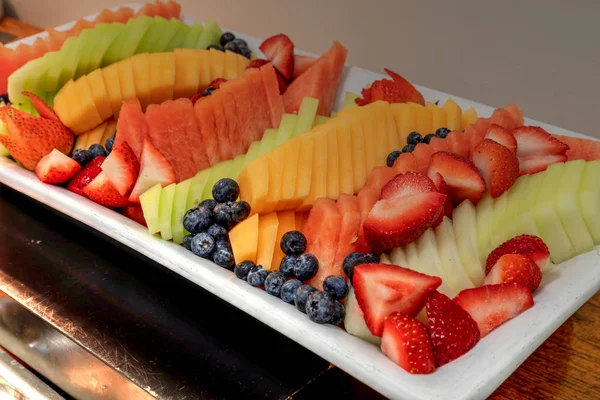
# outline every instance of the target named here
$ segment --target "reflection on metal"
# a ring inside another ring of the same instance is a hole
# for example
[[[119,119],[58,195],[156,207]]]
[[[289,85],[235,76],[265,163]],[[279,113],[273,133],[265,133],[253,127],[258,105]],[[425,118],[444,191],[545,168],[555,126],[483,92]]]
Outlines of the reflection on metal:
[[[1,296],[0,301],[0,344],[58,386],[74,397],[80,399],[152,399],[152,396],[132,382],[123,377],[70,339],[55,329],[8,296]],[[46,397],[50,399],[60,399],[60,397]]]

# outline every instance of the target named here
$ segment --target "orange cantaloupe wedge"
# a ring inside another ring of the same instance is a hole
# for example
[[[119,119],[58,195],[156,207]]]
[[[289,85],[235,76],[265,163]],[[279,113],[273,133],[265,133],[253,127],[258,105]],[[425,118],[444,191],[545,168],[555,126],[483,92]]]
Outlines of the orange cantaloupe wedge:
[[[101,69],[97,69],[92,72],[81,79],[86,79],[90,87],[92,98],[102,120],[105,120],[113,115],[110,100],[104,81],[103,75]]]
[[[257,260],[257,255],[259,232],[259,214],[254,214],[234,227],[230,232],[229,236],[236,262],[237,263],[248,260],[254,262]]]
[[[123,96],[121,93],[121,84],[120,86],[118,63],[112,64],[102,69],[104,83],[108,96],[113,114],[117,117],[123,100]],[[58,93],[54,102],[55,110],[63,123],[70,127],[71,125],[64,121],[60,112],[56,109],[58,105],[62,105],[58,97],[63,90],[65,90],[64,87]],[[67,104],[71,108],[74,104]]]
[[[281,188],[280,192],[281,196],[277,205],[277,209],[293,210],[302,204],[302,198],[295,197],[298,184],[299,162],[301,147],[294,143],[289,141],[282,144],[285,163],[289,164],[289,168],[285,168],[282,175]],[[309,171],[312,169],[309,166]]]
[[[394,117],[396,124],[397,133],[401,143],[406,143],[406,138],[408,134],[417,129],[417,115],[412,111],[414,110],[409,104],[403,103],[397,104],[392,104],[391,107]]]
[[[209,50],[210,55],[211,75],[211,81],[218,78],[223,77],[225,58],[225,53],[221,51],[214,49]]]
[[[320,126],[322,129],[314,134],[313,141],[312,171],[311,174],[311,184],[310,191],[300,208],[302,210],[308,210],[317,199],[322,197],[326,197],[327,190],[328,170],[327,172],[328,160],[328,147],[327,135],[329,131],[326,127],[325,129],[326,124]]]
[[[136,98],[137,93],[136,92],[132,63],[130,59],[127,59],[122,62],[117,62],[119,77],[119,82],[122,96],[121,101]],[[120,104],[119,107],[120,110]]]
[[[343,171],[339,164],[339,157],[337,137],[337,130],[335,125],[330,132],[325,136],[327,143],[327,169],[326,192],[326,197],[334,199],[338,198],[340,193],[340,171]]]
[[[223,72],[223,78],[229,80],[237,78],[238,74],[237,57],[236,53],[230,51],[226,51],[225,54]]]
[[[100,144],[104,147],[107,140],[114,137],[116,132],[116,120],[112,118],[109,119],[104,122],[105,128],[102,137],[100,141]]]
[[[238,177],[238,182],[244,182],[243,198],[251,205],[252,209],[251,213],[255,213],[259,210],[264,210],[268,194],[270,177],[269,176],[269,160],[265,157],[260,157],[251,163],[252,168],[243,168]]]
[[[461,129],[465,130],[464,129],[471,124],[475,123],[475,122],[477,118],[477,114],[474,108],[469,108],[462,113],[461,122]]]
[[[274,249],[272,261],[271,261],[269,270],[279,270],[280,265],[282,260],[285,255],[282,250],[280,244],[282,238],[285,233],[291,231],[295,230],[295,215],[294,211],[281,211],[277,213],[278,223],[278,228],[274,245]]]
[[[262,265],[266,270],[271,270],[271,264],[275,248],[275,244],[279,225],[278,217],[276,212],[270,212],[272,213],[264,214],[259,216],[259,227],[257,251],[256,262],[257,265]]]
[[[89,149],[90,146],[94,144],[99,144],[101,141],[103,135],[106,128],[107,123],[102,123],[87,133],[87,137],[85,145],[85,149]]]
[[[357,123],[351,123],[342,119],[340,122],[341,129],[344,129],[350,133],[352,150],[353,169],[352,167],[353,176],[354,194],[361,190],[365,182],[369,172],[367,169],[364,148],[364,131],[361,124]]]
[[[431,125],[437,127],[446,127],[446,111],[437,105],[433,103],[427,103],[426,108],[430,109],[432,120]]]
[[[148,53],[144,53],[133,56],[131,59],[134,81],[135,90],[137,97],[141,104],[144,110],[149,104],[152,104],[151,97],[151,90],[152,84],[150,78],[150,58]]]
[[[432,117],[430,109],[422,106],[412,107],[416,110],[417,116],[417,131],[421,133],[424,136],[430,133],[435,133],[432,129]]]
[[[354,188],[353,171],[355,167],[352,158],[352,142],[351,133],[346,124],[336,122],[335,125],[337,144],[338,145],[339,167],[340,172],[339,177],[339,190],[340,194],[354,194]]]
[[[446,112],[446,116],[447,120],[446,122],[447,126],[446,127],[451,130],[460,130],[462,126],[462,110],[454,100],[448,99],[444,104],[443,108]]]

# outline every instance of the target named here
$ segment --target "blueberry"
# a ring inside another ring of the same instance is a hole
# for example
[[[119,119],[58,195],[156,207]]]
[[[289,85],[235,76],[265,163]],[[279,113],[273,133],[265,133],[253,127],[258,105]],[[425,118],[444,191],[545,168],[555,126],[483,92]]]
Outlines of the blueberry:
[[[183,245],[186,249],[191,251],[191,242],[195,235],[193,234],[189,234],[191,235],[186,235],[183,240]]]
[[[235,39],[231,42],[234,43],[240,48],[248,48],[248,44],[247,43],[244,39],[238,38]]]
[[[407,144],[413,144],[415,145],[419,143],[423,140],[423,138],[421,134],[415,131],[412,132],[408,134],[406,141],[407,139]]]
[[[214,251],[211,257],[212,261],[219,266],[228,270],[233,271],[235,266],[235,259],[233,253],[222,249],[219,249]]]
[[[240,189],[238,184],[235,180],[228,178],[223,178],[215,183],[212,189],[212,193],[214,200],[219,203],[232,202],[236,201],[240,193]]]
[[[247,281],[251,286],[258,287],[263,286],[268,274],[268,273],[263,267],[259,265],[254,268],[251,269],[247,276]]]
[[[246,47],[241,47],[240,50],[240,54],[245,57],[245,58],[250,59],[252,58],[252,54],[251,50]]]
[[[215,200],[211,199],[206,199],[199,203],[199,207],[205,207],[211,210],[213,210],[216,205],[218,204]]]
[[[297,255],[301,254],[306,250],[307,242],[306,237],[300,231],[294,230],[285,233],[282,237],[280,244],[281,249],[285,255]]]
[[[92,160],[92,156],[90,152],[88,150],[82,149],[78,149],[73,152],[73,153],[71,158],[74,160],[82,166],[86,165],[88,162]]]
[[[323,282],[323,290],[337,300],[341,300],[347,296],[349,289],[346,280],[341,276],[332,275],[325,278]]]
[[[210,45],[207,47],[207,51],[208,50],[214,49],[220,51],[224,51],[224,48],[220,45]]]
[[[241,222],[247,218],[250,214],[251,210],[250,204],[245,201],[240,201],[238,202],[234,202],[232,206],[232,217],[234,222]]]
[[[298,258],[298,256],[291,255],[287,255],[285,256],[284,256],[280,264],[279,270],[286,276],[289,277],[293,277],[294,275],[294,268],[297,262]]]
[[[276,297],[280,297],[283,285],[286,281],[284,274],[278,271],[272,271],[267,277],[264,284],[265,290],[268,294]]]
[[[209,257],[215,248],[215,240],[210,234],[204,233],[199,233],[192,238],[191,245],[191,251],[196,255],[200,257],[207,258]]]
[[[216,250],[217,249],[223,249],[229,251],[233,253],[233,252],[230,240],[228,235],[225,235],[225,236],[219,239],[215,239]]]
[[[365,254],[360,252],[352,252],[346,256],[343,262],[343,270],[346,275],[349,276],[349,271],[354,265],[355,261],[365,256]]]
[[[446,138],[450,132],[449,128],[443,127],[436,130],[435,135],[440,138]]]
[[[389,167],[393,167],[393,166],[395,162],[399,157],[401,155],[401,151],[399,151],[395,150],[397,151],[393,151],[387,156],[386,165]]]
[[[208,96],[209,96],[217,89],[213,87],[208,87],[203,91],[202,95],[203,97]]]
[[[184,227],[188,232],[193,233],[199,233],[201,232],[213,223],[213,211],[205,207],[196,207],[188,210],[184,216],[183,223]]]
[[[233,52],[239,54],[240,52],[240,48],[237,44],[233,42],[229,42],[224,46],[224,50]]]
[[[289,304],[294,304],[295,297],[297,289],[302,285],[302,282],[296,279],[287,280],[283,285],[281,289],[281,299],[285,302]]]
[[[105,141],[105,148],[108,153],[110,153],[112,150],[114,143],[114,137],[111,137]]]
[[[311,321],[321,324],[325,324],[331,320],[336,310],[334,299],[329,294],[319,291],[315,291],[310,293],[307,299],[305,309],[306,307],[306,313]]]
[[[297,309],[302,312],[306,314],[306,305],[308,297],[311,293],[315,292],[317,290],[311,286],[306,284],[302,284],[297,288],[294,299],[294,303]]]
[[[243,261],[235,266],[234,271],[236,277],[242,280],[246,280],[248,275],[252,268],[255,268],[256,266],[254,262],[250,260],[245,260],[247,261]]]
[[[344,261],[343,266],[344,272],[352,282],[354,268],[358,265],[372,263],[379,263],[380,259],[378,255],[374,253],[369,253],[365,254],[363,253],[355,252],[349,254]]]
[[[225,46],[228,43],[236,39],[235,35],[233,33],[229,32],[226,32],[222,34],[220,38],[220,42],[221,46]]]
[[[329,323],[333,325],[337,325],[341,324],[344,320],[345,316],[345,309],[344,305],[340,302],[336,300],[334,303],[335,303],[335,310],[333,315]]]
[[[11,103],[9,99],[8,93],[3,93],[5,94],[0,94],[0,103],[4,103],[6,105],[11,105]]]
[[[214,215],[215,222],[228,230],[232,228],[236,223],[233,218],[233,202],[228,202],[226,203],[220,203],[216,205],[213,211]]]
[[[422,143],[429,144],[431,139],[437,136],[434,134],[429,134],[425,136],[422,142]]]
[[[297,261],[294,267],[294,274],[298,279],[302,281],[306,281],[314,277],[317,272],[319,265],[318,260],[312,253],[306,253],[299,256]]]
[[[213,224],[205,231],[209,234],[215,238],[215,240],[219,240],[227,236],[227,230],[221,226],[217,224]]]
[[[412,152],[415,148],[415,145],[413,144],[407,144],[402,148],[402,152],[404,153],[408,153]]]
[[[92,144],[88,149],[88,151],[91,155],[92,159],[97,157],[100,156],[106,156],[108,155],[105,149],[102,145],[98,144]]]

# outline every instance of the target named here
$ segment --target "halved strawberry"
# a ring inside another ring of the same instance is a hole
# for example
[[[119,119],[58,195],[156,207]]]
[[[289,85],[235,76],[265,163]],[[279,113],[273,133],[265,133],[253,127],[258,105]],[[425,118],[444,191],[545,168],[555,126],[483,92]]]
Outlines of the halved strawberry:
[[[489,285],[493,284],[510,283],[515,282],[527,286],[532,293],[539,287],[542,279],[542,273],[539,266],[528,256],[519,254],[503,254],[494,265],[485,278],[484,284]]]
[[[387,357],[407,371],[412,374],[425,374],[430,373],[436,369],[436,361],[433,352],[433,348],[427,327],[422,323],[416,319],[408,315],[398,312],[394,312],[385,319],[381,344],[381,350]]]
[[[123,196],[131,190],[138,177],[140,168],[140,164],[135,154],[127,142],[123,141],[115,145],[115,146],[101,167],[108,178],[113,184],[118,191]]]
[[[495,141],[490,139],[484,139],[475,146],[472,153],[472,161],[480,171],[492,198],[496,198],[500,196],[510,188],[515,182],[519,174],[519,162],[515,154],[509,149]]]
[[[55,112],[46,102],[36,95],[30,92],[24,91],[26,92],[21,93],[29,98],[33,106],[42,118],[44,118],[58,122],[61,122],[59,118]]]
[[[141,205],[137,204],[130,204],[122,210],[123,215],[140,224],[146,227],[147,227],[147,224],[144,217],[143,212]]]
[[[502,145],[507,148],[511,151],[516,154],[517,150],[517,142],[513,134],[507,129],[501,126],[496,124],[492,124],[489,128],[484,138],[492,140]]]
[[[288,84],[288,82],[277,69],[278,68],[274,68],[278,82],[280,93],[281,94],[283,94],[287,88]],[[255,59],[250,62],[246,67],[246,69],[259,68],[266,64],[271,63],[271,61],[262,59]]]
[[[385,199],[398,198],[418,193],[436,192],[436,187],[430,178],[423,174],[416,172],[408,172],[403,174],[399,174],[395,176],[388,183],[384,185],[381,191],[381,199]]]
[[[414,241],[427,229],[432,225],[443,211],[443,205],[447,196],[436,192],[419,193],[398,198],[394,198],[377,201],[365,219],[363,225],[366,243],[376,252],[386,252]]]
[[[452,200],[453,204],[457,205],[466,199],[470,200],[473,204],[477,204],[485,191],[485,182],[478,169],[472,162],[465,158],[456,154],[448,152],[436,152],[431,157],[430,164],[428,168],[427,174],[431,179],[436,173],[440,173],[447,185],[448,194]]]
[[[448,196],[444,203],[444,212],[433,225],[433,227],[437,227],[443,220],[444,215],[445,217],[452,218],[453,209],[454,209],[451,198]],[[438,192],[444,194],[448,195],[448,187],[445,181],[440,173],[435,173],[432,178],[432,180]]]
[[[85,196],[83,190],[96,176],[102,172],[101,166],[106,158],[105,156],[98,156],[91,161],[71,179],[67,187],[67,189],[75,193],[80,195]]]
[[[294,57],[294,69],[292,78],[295,79],[315,63],[317,59],[315,57],[299,55],[295,54]]]
[[[376,81],[368,88],[363,89],[361,92],[362,98],[358,98],[354,101],[360,106],[381,100],[393,103],[405,103],[412,102],[423,105],[425,104],[423,95],[408,81],[396,73],[384,68],[385,72],[394,80],[384,79]]]
[[[439,367],[465,354],[476,345],[480,338],[480,334],[479,329],[476,323],[467,311],[444,295],[436,291],[430,296],[425,305],[428,323],[435,357]]]
[[[254,59],[247,65],[245,69],[251,69],[255,68],[257,69],[261,67],[266,64],[270,63],[271,61],[264,59]]]
[[[540,172],[545,171],[549,165],[556,163],[562,163],[567,161],[568,157],[564,154],[560,154],[556,155],[537,155],[518,157],[520,170],[519,175],[534,174]]]
[[[481,337],[485,336],[495,328],[508,320],[513,318],[534,305],[534,300],[530,291],[526,286],[516,283],[504,283],[496,285],[486,285],[471,289],[467,289],[460,292],[453,301],[465,310],[466,310],[477,324]]]
[[[400,312],[414,317],[423,307],[428,297],[442,282],[441,278],[427,275],[403,267],[386,264],[364,264],[354,267],[353,284],[358,303],[364,315],[365,321],[370,331],[376,336],[382,337],[385,318],[393,312]]]
[[[120,194],[116,187],[113,185],[104,171],[102,171],[86,186],[83,189],[84,194],[91,200],[104,206],[118,208],[128,206],[128,198]]]
[[[259,47],[262,53],[269,59],[284,78],[291,79],[294,71],[294,44],[286,34],[278,34],[266,39]]]
[[[140,159],[140,167],[139,174],[129,197],[129,201],[133,203],[139,203],[139,196],[152,187],[159,183],[164,187],[168,185],[176,182],[176,174],[171,164],[149,140],[145,139]]]
[[[222,78],[218,78],[214,80],[207,86],[217,89],[219,88],[221,84],[227,82],[227,79]]]
[[[541,127],[531,126],[524,126],[513,129],[512,133],[517,141],[517,157],[552,155],[564,155],[569,150],[569,146],[551,135]]]
[[[66,182],[74,176],[81,169],[81,165],[74,160],[58,150],[55,149],[40,160],[36,167],[35,172],[40,181],[51,184],[58,184]]]
[[[537,265],[543,271],[550,259],[549,249],[542,239],[536,236],[524,234],[515,237],[503,243],[491,252],[488,256],[486,262],[486,275],[489,273],[500,257],[506,254],[520,254],[530,257]]]

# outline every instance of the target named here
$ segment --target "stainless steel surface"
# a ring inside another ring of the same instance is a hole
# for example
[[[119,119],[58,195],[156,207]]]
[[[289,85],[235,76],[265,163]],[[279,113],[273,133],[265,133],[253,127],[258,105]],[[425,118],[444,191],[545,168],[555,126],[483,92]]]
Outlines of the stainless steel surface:
[[[64,398],[10,355],[4,351],[0,349],[0,399],[35,400],[64,400]]]

